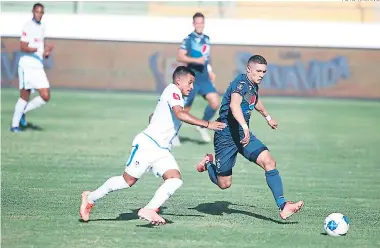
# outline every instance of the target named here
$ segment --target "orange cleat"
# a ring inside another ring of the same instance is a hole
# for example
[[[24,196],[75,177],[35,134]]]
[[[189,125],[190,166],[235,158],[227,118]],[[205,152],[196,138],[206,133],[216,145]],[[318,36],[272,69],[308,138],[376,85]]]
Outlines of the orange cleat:
[[[300,210],[301,210],[304,205],[304,203],[303,201],[299,201],[295,203],[291,202],[286,202],[285,206],[284,207],[280,212],[280,217],[285,220],[287,219],[295,213],[296,213]]]
[[[154,225],[162,225],[166,224],[166,221],[161,216],[156,213],[157,210],[147,209],[148,208],[143,208],[138,211],[139,220],[140,219],[146,220],[150,223]]]
[[[95,204],[88,203],[87,197],[90,192],[91,191],[83,191],[81,197],[82,195],[82,201],[79,212],[81,217],[83,221],[87,222],[89,220],[89,216],[92,209],[94,205]]]
[[[206,164],[209,162],[213,163],[213,161],[214,159],[212,154],[206,154],[204,158],[198,163],[197,168],[198,172],[203,172],[207,170],[207,168]]]

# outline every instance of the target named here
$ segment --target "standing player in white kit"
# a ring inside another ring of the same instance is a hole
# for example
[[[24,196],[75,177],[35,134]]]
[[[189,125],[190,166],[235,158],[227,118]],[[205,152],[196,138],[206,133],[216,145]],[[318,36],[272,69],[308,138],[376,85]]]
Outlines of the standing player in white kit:
[[[26,126],[25,113],[42,106],[50,99],[49,81],[44,70],[43,59],[49,56],[53,46],[47,46],[44,42],[45,25],[41,22],[44,12],[44,6],[37,2],[33,7],[33,19],[27,22],[24,26],[22,32],[20,44],[20,49],[23,53],[20,59],[18,70],[19,81],[20,97],[16,103],[10,131],[15,132],[19,132],[23,129],[20,128],[20,120],[22,126]],[[29,101],[30,94],[32,89],[37,89],[40,95]]]
[[[90,213],[96,201],[102,198],[110,192],[131,187],[146,171],[150,170],[157,176],[163,178],[164,182],[157,190],[154,196],[146,206],[138,211],[138,216],[142,219],[148,220],[151,224],[165,224],[166,222],[162,217],[157,214],[157,210],[169,199],[182,184],[181,173],[176,161],[170,151],[172,141],[179,131],[182,122],[203,127],[213,130],[220,130],[225,127],[225,123],[201,120],[193,116],[184,110],[184,96],[188,96],[193,88],[194,74],[188,67],[182,66],[178,66],[173,74],[173,83],[167,86],[161,95],[149,124],[147,128],[136,136],[133,141],[131,153],[126,165],[123,175],[112,177],[96,190],[92,192],[86,190],[82,194],[82,202],[80,208],[80,214],[83,221],[88,221]]]

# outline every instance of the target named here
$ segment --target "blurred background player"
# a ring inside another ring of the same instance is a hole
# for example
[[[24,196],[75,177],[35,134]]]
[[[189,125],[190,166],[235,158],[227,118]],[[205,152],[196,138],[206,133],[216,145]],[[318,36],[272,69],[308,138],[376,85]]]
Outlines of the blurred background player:
[[[201,120],[189,114],[184,108],[184,101],[183,97],[189,95],[193,88],[194,74],[191,70],[184,66],[178,66],[173,74],[173,83],[166,87],[161,96],[153,114],[150,118],[150,123],[146,129],[135,137],[133,141],[131,153],[123,175],[109,178],[103,185],[93,192],[85,191],[82,194],[82,203],[80,207],[80,214],[84,222],[88,221],[91,210],[98,199],[102,198],[110,192],[131,187],[148,170],[152,170],[155,175],[163,178],[164,182],[157,190],[151,201],[143,208],[138,211],[139,217],[147,220],[153,224],[165,224],[165,220],[157,214],[158,208],[169,199],[182,184],[181,173],[176,161],[170,151],[172,140],[177,134],[183,122],[190,124],[204,127],[213,130],[220,130],[225,127],[225,123]]]
[[[20,97],[16,103],[10,131],[15,132],[21,131],[20,125],[25,128],[27,125],[25,117],[25,113],[42,106],[50,99],[49,81],[44,70],[43,62],[43,58],[49,56],[53,46],[49,46],[44,43],[45,33],[45,27],[41,20],[44,14],[44,6],[39,3],[35,3],[32,10],[33,15],[33,19],[27,22],[24,26],[22,32],[20,44],[20,49],[23,53],[19,61],[18,73],[19,81]],[[40,95],[29,101],[30,95],[32,89],[37,89]]]
[[[277,122],[271,118],[259,97],[259,85],[267,72],[267,62],[263,56],[255,55],[249,59],[246,69],[246,74],[240,74],[231,82],[223,97],[218,120],[227,124],[227,128],[215,132],[214,143],[216,166],[213,162],[213,155],[207,154],[199,164],[197,168],[199,172],[208,171],[211,181],[222,189],[226,189],[230,187],[232,183],[232,169],[235,164],[238,152],[248,160],[255,163],[264,169],[267,183],[272,192],[280,212],[280,218],[286,219],[303,207],[303,200],[296,203],[286,201],[283,195],[283,187],[282,180],[276,167],[276,162],[272,157],[268,149],[249,129],[249,122],[251,115],[251,110],[256,109],[267,121],[269,126],[273,129],[277,129]]]
[[[187,64],[195,73],[195,77],[194,88],[186,100],[185,105],[185,110],[189,112],[195,98],[198,94],[203,96],[208,102],[208,106],[204,109],[204,114],[202,119],[207,121],[211,120],[219,107],[220,102],[218,94],[213,84],[215,80],[216,76],[213,72],[210,62],[210,44],[209,37],[203,33],[205,25],[205,16],[201,13],[196,13],[193,17],[193,25],[195,30],[184,39],[177,55],[177,61]],[[197,129],[200,133],[202,138],[205,142],[210,142],[211,140],[210,136],[205,128],[197,127]],[[176,143],[179,143],[179,139],[177,139]]]

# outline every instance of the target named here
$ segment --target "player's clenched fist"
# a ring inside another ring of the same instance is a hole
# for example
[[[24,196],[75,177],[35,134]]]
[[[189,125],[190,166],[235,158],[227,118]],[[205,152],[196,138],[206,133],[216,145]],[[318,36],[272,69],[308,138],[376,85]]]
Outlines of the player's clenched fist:
[[[225,128],[226,126],[226,124],[225,123],[214,121],[212,121],[208,124],[207,128],[213,130],[221,130]]]

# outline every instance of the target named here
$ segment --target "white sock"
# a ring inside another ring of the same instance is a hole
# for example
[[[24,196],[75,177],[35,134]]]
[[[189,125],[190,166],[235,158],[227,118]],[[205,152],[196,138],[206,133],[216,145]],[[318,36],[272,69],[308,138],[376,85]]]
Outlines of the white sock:
[[[19,98],[15,106],[14,114],[13,116],[12,123],[12,127],[19,127],[19,123],[22,116],[24,112],[25,106],[29,103],[21,98]]]
[[[24,113],[26,113],[30,111],[39,107],[40,107],[46,103],[47,102],[43,100],[41,96],[37,96],[31,100],[27,105],[24,111]]]
[[[123,176],[116,176],[110,178],[100,187],[96,190],[90,193],[87,198],[89,203],[93,203],[97,200],[102,198],[110,192],[122,189],[128,188],[130,187],[125,181]]]
[[[167,201],[175,192],[178,189],[182,186],[183,182],[181,179],[177,178],[172,178],[165,180],[165,181],[157,190],[154,196],[151,200],[145,207],[146,208],[155,210],[157,209]]]

